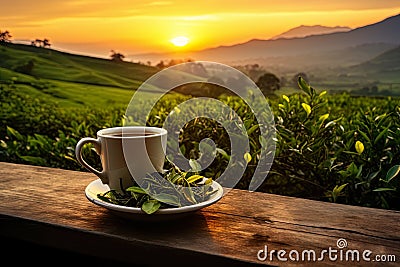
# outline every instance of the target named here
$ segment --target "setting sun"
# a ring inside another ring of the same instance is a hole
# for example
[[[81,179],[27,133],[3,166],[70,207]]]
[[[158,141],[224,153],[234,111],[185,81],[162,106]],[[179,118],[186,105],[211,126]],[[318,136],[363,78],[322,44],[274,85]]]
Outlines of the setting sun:
[[[171,43],[175,46],[182,47],[188,44],[189,42],[189,38],[188,38],[184,36],[179,36],[177,37],[176,37],[170,40]]]

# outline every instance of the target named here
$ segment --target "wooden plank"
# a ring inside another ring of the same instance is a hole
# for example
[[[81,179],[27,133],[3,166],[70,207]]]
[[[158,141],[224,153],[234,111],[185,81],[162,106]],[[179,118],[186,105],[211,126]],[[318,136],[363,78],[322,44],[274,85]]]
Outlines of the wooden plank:
[[[294,261],[280,262],[275,252],[272,260],[259,261],[256,254],[267,246],[269,251],[274,250],[297,251],[314,250],[318,253],[330,247],[337,249],[336,241],[343,237],[348,243],[347,249],[363,251],[367,249],[376,254],[395,255],[400,262],[400,212],[342,205],[241,190],[232,190],[217,203],[184,218],[175,221],[158,223],[143,223],[127,220],[89,202],[84,195],[84,188],[97,177],[89,173],[0,162],[0,177],[1,181],[0,196],[1,235],[12,237],[60,248],[115,260],[123,260],[131,263],[152,264],[169,262],[196,265],[202,265],[205,261],[209,262],[233,265],[264,264],[284,266],[299,265]],[[325,255],[323,265],[332,266],[340,265],[340,260],[332,261]],[[357,266],[367,264],[362,261],[350,263]],[[314,262],[306,261],[302,265],[310,265]]]

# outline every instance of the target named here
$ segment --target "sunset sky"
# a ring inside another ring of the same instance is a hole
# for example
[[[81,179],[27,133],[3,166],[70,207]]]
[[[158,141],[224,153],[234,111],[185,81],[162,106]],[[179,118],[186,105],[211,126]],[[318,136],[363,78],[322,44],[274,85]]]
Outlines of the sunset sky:
[[[292,0],[271,1],[255,0],[205,0],[199,1],[177,0],[166,1],[102,0],[17,0],[9,1],[1,0],[0,30],[10,30],[14,41],[27,41],[38,38],[48,38],[54,48],[84,54],[108,57],[111,49],[127,54],[133,54],[182,50],[196,50],[223,45],[228,45],[245,42],[251,39],[267,39],[299,25],[348,26],[353,28],[377,22],[383,19],[400,13],[400,0],[333,0],[329,1],[311,0],[304,1]],[[174,46],[170,40],[178,36],[183,36],[189,40],[186,46]]]

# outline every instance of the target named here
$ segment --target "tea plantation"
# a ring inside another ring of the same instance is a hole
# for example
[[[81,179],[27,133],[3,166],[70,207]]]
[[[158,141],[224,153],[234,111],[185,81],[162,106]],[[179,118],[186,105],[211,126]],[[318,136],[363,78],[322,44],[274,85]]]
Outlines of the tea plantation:
[[[317,91],[300,78],[298,93],[268,99],[274,118],[276,133],[274,140],[276,147],[275,158],[266,179],[257,191],[355,205],[400,210],[400,124],[400,99],[392,97],[375,98],[369,97],[354,97],[345,93],[331,95],[323,91]],[[76,161],[74,151],[77,141],[83,137],[95,137],[98,130],[107,127],[119,126],[123,124],[125,110],[133,92],[125,82],[132,78],[111,74],[107,76],[100,75],[92,81],[78,75],[68,80],[69,74],[63,73],[56,79],[52,76],[44,77],[45,69],[39,78],[13,70],[4,64],[19,65],[10,59],[0,67],[0,160],[3,161],[85,171]],[[230,141],[223,127],[211,120],[201,118],[188,122],[181,131],[179,147],[187,159],[200,157],[199,142],[205,137],[213,139],[218,149],[216,158],[202,174],[217,179],[225,169],[231,156]],[[218,99],[228,105],[240,116],[247,130],[251,150],[246,158],[248,164],[245,173],[236,187],[246,190],[259,161],[261,144],[267,141],[261,136],[256,120],[249,107],[240,98],[233,96],[222,96]],[[148,125],[161,127],[169,114],[177,105],[191,97],[178,94],[168,94],[158,102],[148,119]],[[101,168],[96,154],[87,145],[84,156],[89,163]],[[155,71],[148,66],[135,66],[142,74],[135,78],[138,84]],[[82,72],[89,71],[90,67],[81,61],[68,62],[80,67]],[[94,60],[99,72],[105,62]],[[4,53],[9,55],[8,47],[0,47]]]

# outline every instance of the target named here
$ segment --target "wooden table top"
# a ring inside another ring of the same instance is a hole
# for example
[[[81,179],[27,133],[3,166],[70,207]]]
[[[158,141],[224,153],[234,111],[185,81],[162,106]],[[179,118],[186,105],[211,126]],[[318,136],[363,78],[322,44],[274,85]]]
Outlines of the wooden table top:
[[[242,190],[232,190],[217,203],[179,219],[162,222],[137,222],[118,216],[106,209],[89,202],[84,193],[86,186],[97,177],[91,173],[0,162],[0,235],[12,239],[31,242],[53,248],[82,253],[86,255],[112,260],[119,260],[130,263],[148,265],[169,264],[195,266],[204,266],[211,263],[226,266],[245,266],[262,264],[277,266],[321,265],[334,266],[351,264],[357,266],[374,265],[379,259],[393,262],[386,262],[388,266],[400,263],[400,212],[394,211],[343,205]],[[351,262],[353,256],[356,260],[359,254],[359,261]]]

